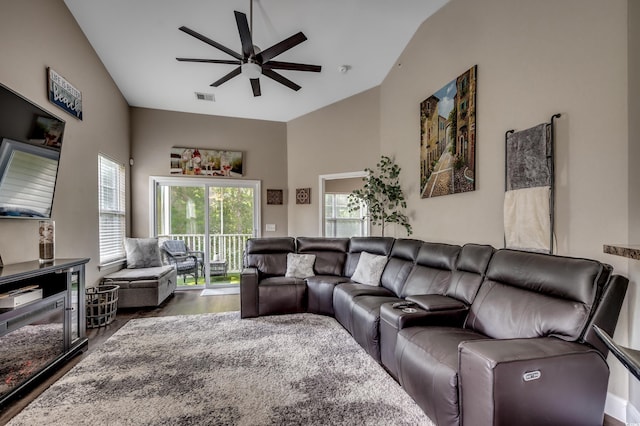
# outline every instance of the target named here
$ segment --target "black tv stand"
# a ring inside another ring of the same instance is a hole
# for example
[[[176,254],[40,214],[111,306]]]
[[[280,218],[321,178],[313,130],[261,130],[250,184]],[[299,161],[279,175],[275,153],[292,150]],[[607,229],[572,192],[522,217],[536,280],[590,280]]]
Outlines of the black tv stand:
[[[6,265],[0,268],[0,294],[28,287],[33,288],[42,293],[40,298],[18,306],[0,309],[0,410],[10,400],[20,395],[74,356],[86,350],[88,345],[86,334],[85,303],[85,265],[90,259],[56,259],[50,263],[40,264],[38,260]]]

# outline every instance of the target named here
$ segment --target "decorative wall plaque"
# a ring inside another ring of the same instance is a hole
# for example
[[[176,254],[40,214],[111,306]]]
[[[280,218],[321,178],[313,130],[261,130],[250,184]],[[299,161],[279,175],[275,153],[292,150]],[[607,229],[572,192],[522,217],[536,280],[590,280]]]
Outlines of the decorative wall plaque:
[[[270,205],[282,205],[283,203],[283,190],[279,189],[267,189],[267,204]]]
[[[311,204],[311,198],[310,191],[311,193],[311,188],[298,188],[300,189],[296,189],[296,204]]]
[[[50,102],[51,102],[80,120],[83,120],[82,93],[59,74],[51,68],[47,68],[47,77],[48,95]]]

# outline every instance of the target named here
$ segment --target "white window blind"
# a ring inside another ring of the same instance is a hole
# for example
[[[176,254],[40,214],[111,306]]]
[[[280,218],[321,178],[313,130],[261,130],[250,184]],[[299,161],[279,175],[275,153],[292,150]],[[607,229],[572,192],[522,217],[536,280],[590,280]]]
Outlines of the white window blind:
[[[8,211],[15,211],[17,216],[50,217],[58,164],[57,160],[14,149],[8,162],[5,174],[0,179],[0,205]]]
[[[125,167],[102,155],[99,155],[99,228],[100,262],[102,264],[125,258],[124,241],[126,230],[125,189]]]
[[[330,237],[339,237],[368,236],[368,224],[365,218],[366,214],[366,208],[364,205],[357,211],[350,212],[348,206],[348,200],[349,194],[337,193],[325,193],[325,236]]]

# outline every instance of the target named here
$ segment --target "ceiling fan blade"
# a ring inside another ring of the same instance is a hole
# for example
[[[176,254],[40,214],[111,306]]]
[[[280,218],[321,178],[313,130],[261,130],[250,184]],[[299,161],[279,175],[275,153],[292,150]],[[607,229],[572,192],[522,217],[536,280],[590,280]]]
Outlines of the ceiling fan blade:
[[[261,96],[261,92],[260,83],[259,79],[250,79],[251,84],[253,92],[254,97]]]
[[[218,49],[222,51],[239,60],[243,60],[243,56],[234,51],[212,40],[207,37],[192,30],[185,26],[182,26],[178,29]]]
[[[257,55],[263,63],[265,63],[280,54],[290,49],[307,40],[306,36],[301,32],[297,32],[299,33],[293,35],[286,39],[268,48],[261,52]]]
[[[281,75],[272,70],[263,68],[262,70],[262,74],[288,87],[295,91],[297,91],[302,87]]]
[[[237,68],[227,74],[215,82],[210,85],[210,86],[215,87],[217,87],[234,77],[240,74],[241,72],[241,67],[237,67]]]
[[[242,45],[242,51],[244,58],[254,57],[254,49],[251,35],[247,19],[246,14],[236,11],[234,11],[235,16],[240,37]]]
[[[176,58],[178,61],[185,62],[207,63],[223,64],[227,64],[240,65],[242,61],[236,60],[222,60],[210,59],[188,58]]]
[[[321,72],[321,66],[305,64],[286,62],[270,61],[262,64],[263,68],[272,69],[291,70],[298,71]]]

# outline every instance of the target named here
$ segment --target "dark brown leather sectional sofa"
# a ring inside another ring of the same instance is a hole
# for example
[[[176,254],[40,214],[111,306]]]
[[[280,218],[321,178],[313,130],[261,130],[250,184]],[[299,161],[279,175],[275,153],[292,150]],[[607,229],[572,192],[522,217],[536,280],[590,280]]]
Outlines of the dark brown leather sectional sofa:
[[[245,267],[241,276],[241,316],[245,318],[263,315],[307,312],[334,316],[363,348],[387,369],[435,423],[443,425],[602,425],[609,373],[606,361],[607,349],[592,330],[594,324],[613,335],[628,283],[626,278],[613,274],[610,266],[593,260],[523,252],[476,244],[456,245],[380,237],[350,238],[299,238],[256,238],[248,241],[244,257]],[[388,256],[379,288],[351,281],[362,252]],[[302,279],[285,277],[288,253],[315,254],[314,276]],[[412,311],[393,306],[398,302],[411,302]]]

